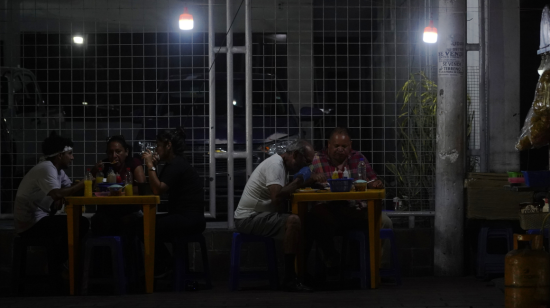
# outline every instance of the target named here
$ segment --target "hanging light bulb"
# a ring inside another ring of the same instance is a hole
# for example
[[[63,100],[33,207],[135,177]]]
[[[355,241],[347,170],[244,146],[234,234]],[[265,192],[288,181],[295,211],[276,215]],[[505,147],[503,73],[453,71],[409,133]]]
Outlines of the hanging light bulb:
[[[430,20],[429,26],[427,27],[425,27],[423,35],[423,41],[427,43],[436,43],[437,41],[438,34],[437,33],[437,28],[433,26],[433,20]]]
[[[76,44],[83,44],[84,40],[82,36],[78,35],[77,35],[73,37],[73,42]]]
[[[194,26],[193,17],[191,14],[190,15],[186,6],[184,9],[184,13],[180,15],[179,20],[179,28],[182,30],[189,30],[193,29]]]

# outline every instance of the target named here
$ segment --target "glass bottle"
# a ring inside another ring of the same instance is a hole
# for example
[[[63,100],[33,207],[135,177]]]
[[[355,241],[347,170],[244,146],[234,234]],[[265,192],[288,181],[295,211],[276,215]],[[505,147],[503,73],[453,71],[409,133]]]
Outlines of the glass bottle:
[[[104,182],[106,180],[102,171],[104,169],[100,168],[96,174],[95,181],[95,190],[98,191],[99,191],[99,184]]]
[[[133,196],[133,179],[132,174],[130,170],[130,168],[126,168],[125,183],[125,189],[124,189],[126,197],[127,196]]]
[[[366,180],[366,164],[364,160],[365,159],[361,157],[357,168],[358,168],[357,173],[358,171],[358,176],[357,180]]]
[[[84,195],[86,197],[90,197],[92,196],[92,192],[93,176],[91,173],[90,168],[87,168],[87,170],[84,181],[85,186]]]

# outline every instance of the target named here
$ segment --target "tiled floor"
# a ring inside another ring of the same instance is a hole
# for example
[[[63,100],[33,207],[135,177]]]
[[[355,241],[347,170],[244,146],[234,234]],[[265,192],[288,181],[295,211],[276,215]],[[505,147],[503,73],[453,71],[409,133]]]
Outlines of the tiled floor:
[[[289,293],[262,289],[248,289],[235,292],[228,292],[227,282],[215,282],[213,290],[202,290],[194,292],[177,293],[171,292],[159,292],[147,295],[143,294],[116,296],[96,296],[6,297],[0,297],[0,307],[4,308],[21,307],[160,307],[268,307],[287,308],[298,307],[302,308],[309,307],[321,308],[326,307],[432,307],[469,307],[473,308],[492,307],[504,307],[504,297],[502,280],[482,281],[472,277],[446,278],[425,277],[423,278],[404,278],[402,286],[384,285],[378,290],[344,290],[322,291],[306,294]]]

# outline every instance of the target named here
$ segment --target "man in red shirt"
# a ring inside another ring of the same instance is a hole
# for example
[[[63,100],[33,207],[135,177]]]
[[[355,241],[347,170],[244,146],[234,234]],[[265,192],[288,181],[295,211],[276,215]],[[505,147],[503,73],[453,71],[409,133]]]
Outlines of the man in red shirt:
[[[308,242],[317,241],[317,246],[321,250],[325,264],[329,269],[334,268],[339,264],[339,254],[335,248],[333,238],[339,231],[363,229],[368,229],[367,207],[366,201],[333,201],[317,204],[312,207],[308,221]],[[312,162],[313,173],[324,173],[327,178],[331,178],[333,171],[343,171],[347,168],[351,178],[358,179],[358,164],[362,158],[366,165],[365,180],[372,181],[367,185],[368,189],[384,188],[383,182],[379,179],[366,158],[359,152],[352,149],[352,142],[349,132],[346,128],[337,127],[331,132],[328,142],[328,147],[316,153]],[[389,243],[383,243],[382,256],[382,267],[389,263]],[[382,211],[381,228],[392,228],[392,220]]]

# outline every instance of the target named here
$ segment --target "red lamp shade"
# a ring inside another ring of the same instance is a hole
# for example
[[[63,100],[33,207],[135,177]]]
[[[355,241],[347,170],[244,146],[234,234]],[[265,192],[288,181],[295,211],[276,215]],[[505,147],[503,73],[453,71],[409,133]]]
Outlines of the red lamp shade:
[[[427,43],[436,43],[437,41],[438,34],[437,33],[437,28],[433,26],[433,20],[430,20],[429,26],[427,27],[425,27],[423,35],[423,41]]]
[[[180,15],[179,20],[179,28],[183,30],[189,30],[193,29],[194,26],[193,17],[191,14],[190,15],[186,6],[184,9],[184,13]]]

